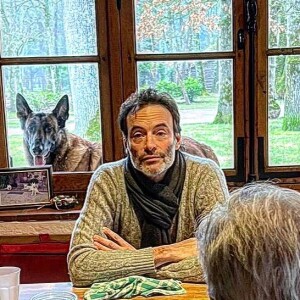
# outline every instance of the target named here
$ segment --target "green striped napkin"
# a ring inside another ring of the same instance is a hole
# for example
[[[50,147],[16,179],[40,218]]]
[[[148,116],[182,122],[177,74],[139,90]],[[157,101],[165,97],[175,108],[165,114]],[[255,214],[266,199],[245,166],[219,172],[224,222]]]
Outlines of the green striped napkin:
[[[84,297],[85,300],[119,299],[121,298],[128,299],[137,296],[142,296],[147,297],[160,294],[163,295],[175,295],[182,294],[186,293],[185,289],[181,286],[181,282],[176,280],[171,279],[165,280],[161,280],[139,276],[128,276],[130,277],[121,278],[110,282],[94,283],[89,290],[85,292]]]

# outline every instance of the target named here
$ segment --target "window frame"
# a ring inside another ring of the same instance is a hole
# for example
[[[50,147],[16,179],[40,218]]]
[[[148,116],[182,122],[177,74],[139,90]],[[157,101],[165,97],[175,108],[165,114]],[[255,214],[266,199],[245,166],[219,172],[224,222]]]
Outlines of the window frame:
[[[257,124],[255,152],[257,153],[257,161],[256,159],[258,179],[262,180],[271,179],[279,179],[282,184],[288,184],[289,188],[294,183],[296,188],[300,182],[300,165],[287,166],[269,166],[268,163],[268,58],[277,55],[291,55],[300,54],[300,47],[296,48],[288,48],[268,49],[268,1],[261,0],[257,0],[257,3],[259,10],[257,39],[256,42],[257,55],[256,64],[256,101],[257,105],[256,112]]]

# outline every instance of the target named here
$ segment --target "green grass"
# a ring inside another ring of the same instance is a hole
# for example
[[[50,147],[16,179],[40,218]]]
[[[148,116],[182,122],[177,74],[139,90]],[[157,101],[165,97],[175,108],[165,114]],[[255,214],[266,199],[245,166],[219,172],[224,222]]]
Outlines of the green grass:
[[[23,144],[23,140],[22,135],[10,135],[8,138],[8,142],[9,154],[13,159],[13,167],[19,167],[26,166],[28,165],[26,160],[25,157]]]
[[[196,102],[193,102],[189,105],[182,101],[177,101],[177,104],[180,110],[202,109],[216,109],[218,104],[218,99],[217,97],[207,96],[201,96],[196,99]]]
[[[269,140],[269,163],[271,166],[298,165],[300,160],[299,156],[300,150],[300,131],[282,131],[282,124],[283,120],[281,117],[280,119],[270,120],[269,123],[269,129],[271,133]]]
[[[224,168],[234,168],[233,145],[233,138],[232,131],[233,133],[232,125],[228,124],[223,124],[221,125],[217,124],[198,123],[194,124],[182,125],[182,135],[191,137],[197,140],[205,143],[212,147],[214,150],[223,169]]]

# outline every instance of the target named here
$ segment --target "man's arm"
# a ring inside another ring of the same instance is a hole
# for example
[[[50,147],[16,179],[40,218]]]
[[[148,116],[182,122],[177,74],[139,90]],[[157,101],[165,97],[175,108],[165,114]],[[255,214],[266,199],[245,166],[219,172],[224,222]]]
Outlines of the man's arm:
[[[191,239],[183,240],[183,241],[167,245],[160,246],[156,247],[153,248],[154,263],[155,263],[156,268],[160,267],[164,265],[172,263],[176,263],[185,259],[189,257],[193,257],[197,256],[197,248],[196,239],[194,238],[189,238]]]
[[[155,247],[153,249],[153,254],[156,271],[155,274],[147,274],[147,276],[154,276],[160,279],[171,278],[191,282],[202,282],[204,281],[197,256],[197,246],[195,238],[191,238],[177,243]],[[117,249],[130,250],[136,249],[124,240],[118,235],[108,228],[103,228],[103,232],[105,233],[107,238],[104,238],[97,235],[93,236],[94,244],[100,251],[113,251]]]
[[[153,254],[154,264],[156,268],[168,264],[178,262],[185,259],[189,257],[193,257],[197,256],[197,246],[195,238],[191,238],[180,242],[167,245],[158,246],[153,248]],[[94,244],[98,250],[104,251],[125,250],[137,250],[117,234],[108,228],[104,227],[103,232],[106,236],[106,238],[96,235],[93,238]]]
[[[110,252],[99,250],[93,243],[93,236],[96,234],[103,238],[107,238],[103,232],[102,227],[114,228],[115,220],[119,218],[115,214],[119,212],[118,202],[122,201],[121,206],[127,205],[124,201],[120,187],[113,174],[107,173],[102,174],[96,174],[99,178],[93,177],[87,193],[87,197],[80,217],[75,226],[72,237],[70,249],[68,256],[68,265],[71,280],[75,286],[88,286],[95,282],[108,281],[132,275],[143,275],[155,272],[152,250],[152,248],[147,248],[138,250],[130,249],[116,249]],[[131,242],[138,236],[136,228],[131,228]],[[130,225],[130,217],[125,220]]]

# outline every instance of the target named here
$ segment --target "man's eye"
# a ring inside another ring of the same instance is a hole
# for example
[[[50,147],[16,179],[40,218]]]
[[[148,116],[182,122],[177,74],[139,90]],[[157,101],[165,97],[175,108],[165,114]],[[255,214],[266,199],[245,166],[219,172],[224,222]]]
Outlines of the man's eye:
[[[159,137],[164,137],[168,134],[165,132],[166,131],[160,130],[156,132],[156,135]]]
[[[142,138],[143,136],[143,134],[139,132],[137,132],[133,134],[132,137],[135,138]]]

